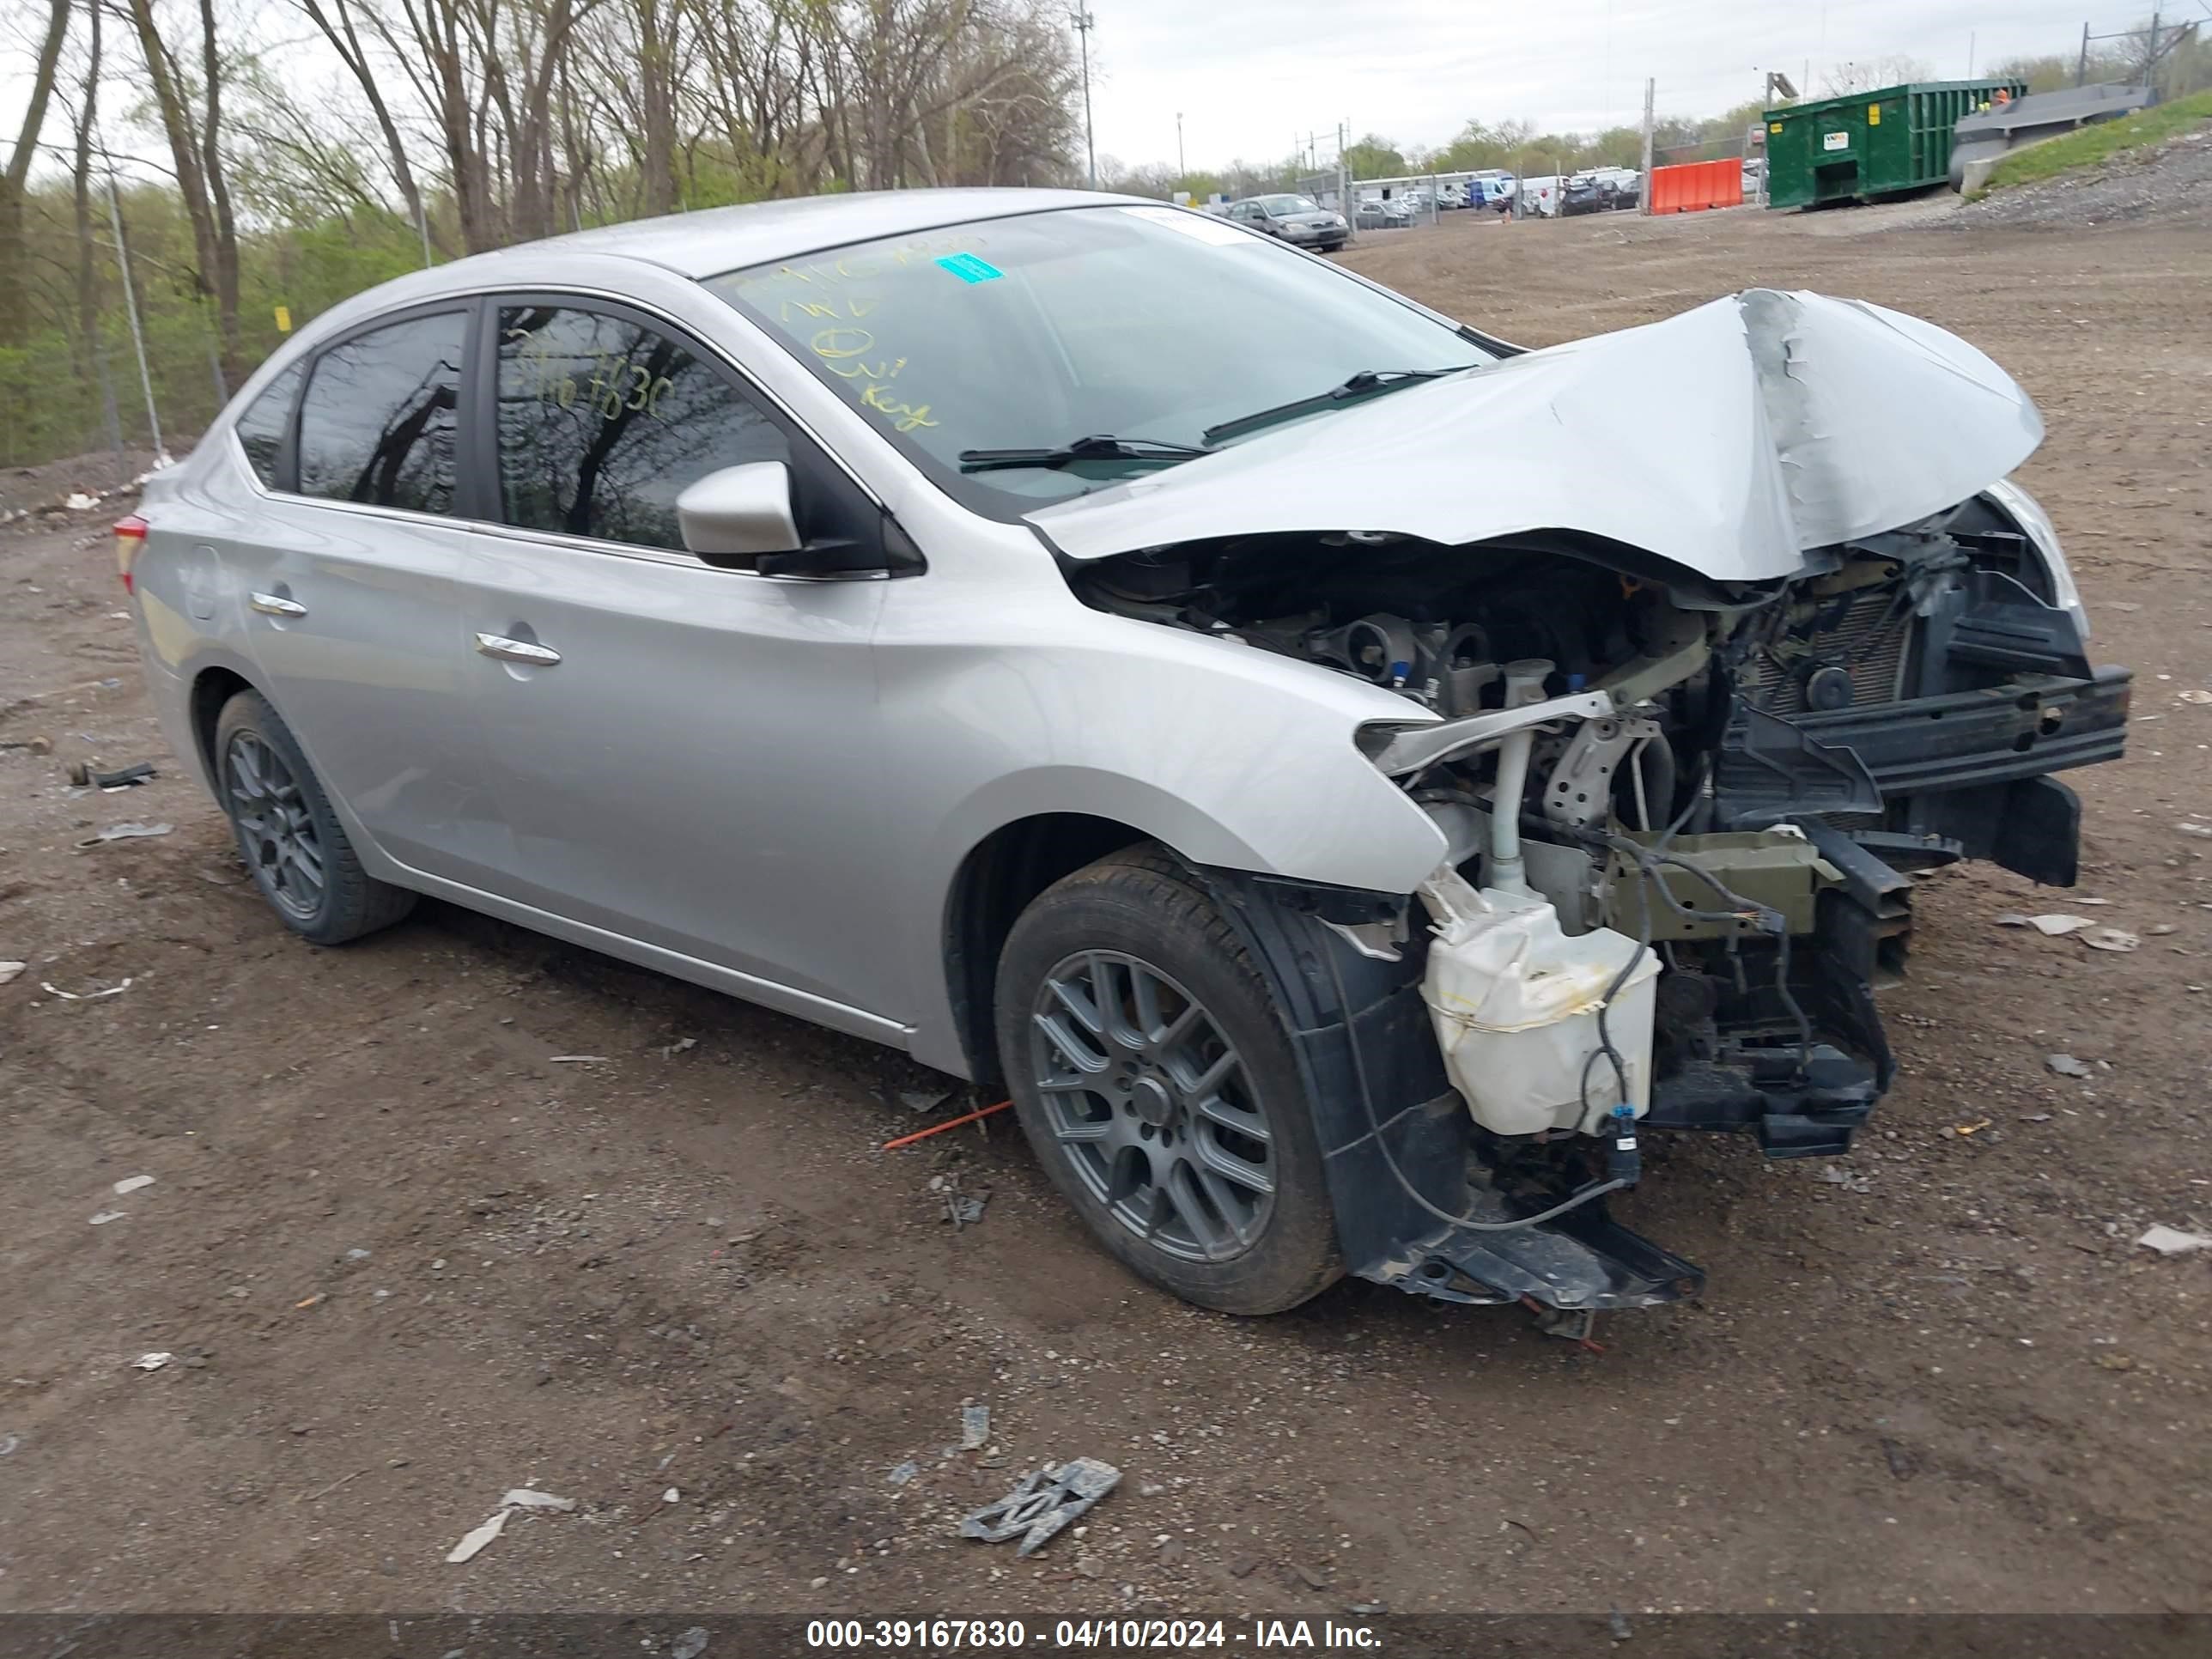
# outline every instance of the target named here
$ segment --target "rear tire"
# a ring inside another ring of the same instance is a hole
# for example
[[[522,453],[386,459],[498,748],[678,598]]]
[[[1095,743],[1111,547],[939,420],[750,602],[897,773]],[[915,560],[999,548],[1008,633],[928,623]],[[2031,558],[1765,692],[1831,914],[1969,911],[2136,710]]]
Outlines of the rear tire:
[[[995,992],[1000,1061],[1024,1130],[1052,1181],[1104,1247],[1138,1274],[1202,1307],[1243,1316],[1276,1313],[1308,1300],[1343,1273],[1311,1111],[1285,1021],[1237,936],[1185,867],[1158,847],[1137,847],[1099,860],[1049,888],[1015,921],[1000,958]]]
[[[260,693],[240,691],[225,704],[216,723],[211,762],[219,801],[231,822],[240,852],[262,894],[288,927],[313,942],[332,946],[390,927],[413,909],[416,894],[367,876],[324,791],[288,726]]]

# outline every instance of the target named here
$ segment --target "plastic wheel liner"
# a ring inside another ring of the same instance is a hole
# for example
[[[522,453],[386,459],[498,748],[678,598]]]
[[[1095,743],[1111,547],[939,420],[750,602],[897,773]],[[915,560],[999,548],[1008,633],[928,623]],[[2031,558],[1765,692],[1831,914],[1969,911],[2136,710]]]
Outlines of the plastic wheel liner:
[[[1393,961],[1363,953],[1339,928],[1401,921],[1407,900],[1217,869],[1197,870],[1265,977],[1288,1024],[1316,1125],[1344,1260],[1355,1276],[1443,1300],[1474,1304],[1523,1302],[1574,1313],[1651,1306],[1698,1292],[1704,1272],[1611,1219],[1600,1197],[1550,1221],[1513,1231],[1470,1231],[1445,1217],[1493,1224],[1547,1208],[1563,1194],[1533,1186],[1512,1191],[1492,1177],[1464,1100],[1449,1081],[1421,994],[1426,936],[1418,925]]]

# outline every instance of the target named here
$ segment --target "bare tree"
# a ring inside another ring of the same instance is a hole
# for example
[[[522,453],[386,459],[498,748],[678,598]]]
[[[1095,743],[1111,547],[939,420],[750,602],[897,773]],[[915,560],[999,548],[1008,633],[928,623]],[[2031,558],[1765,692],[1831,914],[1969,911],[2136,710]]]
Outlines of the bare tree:
[[[28,337],[30,308],[25,286],[24,190],[54,86],[73,0],[51,0],[50,13],[18,136],[0,179],[0,344],[18,345]]]
[[[251,371],[240,336],[239,249],[224,150],[222,96],[226,69],[220,44],[213,0],[197,0],[198,87],[163,33],[151,0],[123,0],[138,42],[154,103],[170,149],[177,184],[193,234],[198,289],[216,305],[220,379],[234,387]],[[199,98],[197,112],[191,105],[195,89]]]
[[[1925,61],[1904,54],[1890,54],[1864,62],[1852,61],[1824,68],[1821,84],[1823,96],[1843,96],[1934,78],[1934,70]]]
[[[295,0],[320,32],[361,89],[383,139],[391,174],[410,217],[419,226],[427,250],[432,240],[424,201],[404,142],[383,88],[385,78],[372,64],[348,0]]]
[[[79,384],[97,387],[102,434],[110,449],[121,453],[122,441],[118,408],[101,337],[96,240],[94,234],[93,167],[102,53],[102,17],[97,0],[88,0],[85,9],[88,30],[72,123],[71,217],[75,242],[75,291],[76,329],[72,342]]]

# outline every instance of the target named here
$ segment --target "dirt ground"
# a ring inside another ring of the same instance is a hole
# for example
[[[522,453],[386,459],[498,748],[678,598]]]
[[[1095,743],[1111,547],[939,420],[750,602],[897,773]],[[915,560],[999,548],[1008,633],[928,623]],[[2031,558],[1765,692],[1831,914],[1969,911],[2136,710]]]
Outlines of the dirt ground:
[[[2062,526],[2093,607],[2098,655],[2139,673],[2129,759],[2075,780],[2087,799],[2084,885],[2062,896],[1983,868],[1925,884],[1911,986],[1887,999],[1905,1078],[1848,1162],[1765,1164],[1747,1143],[1679,1138],[1661,1148],[1626,1218],[1711,1272],[1702,1300],[1601,1323],[1601,1356],[1536,1334],[1517,1310],[1449,1310],[1358,1282],[1261,1323],[1206,1316],[1146,1290],[1086,1243],[1005,1121],[892,1154],[878,1143],[924,1121],[897,1099],[922,1079],[868,1047],[445,908],[336,952],[295,941],[243,884],[216,811],[160,748],[99,512],[0,531],[0,955],[30,963],[1,994],[0,1609],[611,1609],[1304,1613],[1343,1610],[2191,1611],[2206,1608],[2210,1256],[2165,1260],[2133,1243],[2148,1223],[2212,1228],[2212,856],[2179,822],[2212,822],[2212,709],[2179,696],[2212,681],[2212,252],[2200,231],[1921,234],[1899,216],[1735,213],[1670,222],[1481,222],[1373,238],[1349,263],[1481,326],[1536,344],[1652,319],[1753,283],[1864,296],[1936,319],[1991,351],[2039,400],[2050,438],[2022,475]],[[953,1520],[1039,1462],[1085,1453],[1122,1466],[1121,1488],[1033,1563],[953,1536]],[[2140,934],[2130,955],[1995,925],[2000,913],[2058,908]],[[577,1499],[574,1513],[522,1514],[465,1566],[441,1558],[520,1485]],[[70,789],[66,763],[158,760],[159,781],[116,795]],[[989,1197],[980,1224],[955,1230],[934,1182]],[[991,1407],[989,1447],[951,1455],[967,1402]],[[1405,477],[1393,489],[1487,488],[1478,449],[1463,474]],[[78,845],[121,820],[172,823],[161,837]],[[2091,1063],[2082,1081],[2046,1069],[2058,1053]]]

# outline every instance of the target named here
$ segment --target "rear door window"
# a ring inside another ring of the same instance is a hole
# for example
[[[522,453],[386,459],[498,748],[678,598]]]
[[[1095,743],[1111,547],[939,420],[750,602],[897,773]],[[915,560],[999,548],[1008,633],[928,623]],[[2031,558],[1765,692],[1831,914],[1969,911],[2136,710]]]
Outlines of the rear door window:
[[[298,466],[301,494],[444,515],[453,511],[455,489],[457,413],[466,325],[464,312],[416,317],[359,334],[324,352],[314,365],[301,412]]]
[[[236,421],[234,430],[252,470],[264,488],[280,488],[279,465],[292,411],[305,375],[305,365],[295,365],[277,377]]]
[[[743,463],[793,460],[785,434],[726,372],[677,339],[626,315],[582,307],[527,304],[499,309],[496,396],[500,489],[504,520],[512,526],[674,550],[684,549],[673,504],[684,488],[709,473]]]

